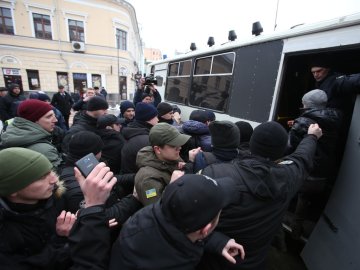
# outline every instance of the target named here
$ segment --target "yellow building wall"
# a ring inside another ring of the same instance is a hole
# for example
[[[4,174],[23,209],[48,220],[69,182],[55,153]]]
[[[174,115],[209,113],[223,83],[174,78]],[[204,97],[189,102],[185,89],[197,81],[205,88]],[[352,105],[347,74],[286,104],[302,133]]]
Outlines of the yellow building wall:
[[[74,89],[72,77],[73,73],[86,73],[88,77],[87,84],[91,87],[91,74],[100,74],[103,80],[102,84],[110,94],[114,94],[116,100],[120,99],[115,94],[119,94],[118,85],[118,74],[126,77],[127,85],[127,98],[131,98],[135,87],[134,75],[139,71],[139,64],[142,60],[143,55],[140,38],[138,34],[137,23],[133,7],[124,1],[98,0],[39,0],[25,1],[17,0],[12,2],[13,19],[15,30],[15,35],[0,34],[0,86],[5,86],[3,68],[13,68],[20,69],[20,73],[24,90],[29,90],[27,75],[26,69],[38,70],[41,90],[57,92],[57,72],[67,72],[69,77],[69,91],[73,93]],[[85,40],[85,53],[74,52],[69,37],[67,19],[80,20],[84,22]],[[35,38],[32,19],[33,12],[50,16],[52,27],[52,40]],[[123,51],[116,48],[116,27],[127,32],[127,50]],[[0,0],[0,7],[11,7],[11,2]]]

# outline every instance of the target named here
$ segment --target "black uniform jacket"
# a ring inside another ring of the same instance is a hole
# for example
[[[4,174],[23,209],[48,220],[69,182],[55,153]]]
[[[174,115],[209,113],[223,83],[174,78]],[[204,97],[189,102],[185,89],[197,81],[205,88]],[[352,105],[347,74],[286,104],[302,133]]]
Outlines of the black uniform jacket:
[[[231,177],[237,181],[237,187],[238,191],[241,195],[239,201],[224,208],[221,214],[219,224],[216,230],[221,232],[234,239],[244,246],[246,255],[244,261],[238,260],[236,265],[232,266],[220,257],[214,256],[206,256],[202,262],[208,267],[201,269],[267,269],[264,265],[266,254],[273,238],[276,233],[280,228],[282,219],[290,201],[299,189],[307,176],[312,166],[317,140],[314,135],[309,135],[303,140],[293,154],[285,158],[282,162],[278,163],[256,156],[249,156],[242,159],[237,159],[230,163],[214,164],[207,167],[203,170],[202,174],[215,178],[227,176]]]

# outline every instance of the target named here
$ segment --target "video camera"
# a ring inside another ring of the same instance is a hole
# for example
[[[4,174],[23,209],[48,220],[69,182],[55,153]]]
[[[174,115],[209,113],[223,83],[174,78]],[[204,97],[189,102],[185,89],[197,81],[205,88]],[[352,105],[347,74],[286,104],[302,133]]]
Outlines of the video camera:
[[[152,75],[154,74],[150,74],[150,76],[145,77],[145,81],[144,85],[149,85],[153,84],[158,85],[157,82],[158,84],[157,79]]]
[[[161,76],[156,76],[155,78],[153,74],[149,74],[151,75],[145,77],[145,81],[144,85],[149,85],[153,84],[159,86],[157,85],[162,85],[163,79]]]

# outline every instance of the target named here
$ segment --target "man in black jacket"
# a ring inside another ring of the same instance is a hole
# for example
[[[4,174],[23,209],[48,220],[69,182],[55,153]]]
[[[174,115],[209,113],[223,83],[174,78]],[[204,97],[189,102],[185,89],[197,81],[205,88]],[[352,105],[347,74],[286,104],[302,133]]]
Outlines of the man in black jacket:
[[[127,127],[122,130],[122,133],[126,141],[127,141],[122,149],[121,156],[126,158],[121,159],[121,173],[135,173],[139,170],[136,165],[136,157],[139,150],[144,147],[150,145],[149,138],[149,133],[151,128],[158,123],[158,114],[157,110],[153,105],[141,102],[136,105],[135,112],[135,119],[133,122],[129,123]]]
[[[64,90],[64,86],[60,85],[58,87],[58,92],[53,95],[51,102],[51,104],[59,110],[62,114],[65,120],[65,125],[66,123],[67,128],[69,128],[69,119],[73,102],[74,104],[72,97]]]
[[[12,84],[9,86],[9,90],[7,94],[3,97],[1,107],[2,105],[2,109],[3,114],[1,117],[3,122],[16,116],[17,109],[20,103],[26,99],[26,98],[23,93],[23,90],[21,90],[19,85],[17,84]]]
[[[218,256],[206,254],[199,269],[244,269],[261,270],[266,269],[265,260],[271,241],[280,228],[283,217],[290,201],[299,189],[307,176],[312,166],[318,138],[323,134],[317,124],[310,125],[307,135],[302,141],[294,153],[280,162],[276,161],[283,156],[287,145],[288,135],[284,128],[276,122],[267,122],[256,127],[250,141],[250,147],[251,155],[235,160],[231,163],[213,164],[203,170],[202,174],[216,178],[227,176],[236,180],[237,184],[236,190],[240,195],[238,201],[224,208],[221,214],[217,230],[242,243],[247,254],[245,260],[237,261],[236,265],[231,265]]]
[[[97,119],[101,116],[107,114],[108,104],[103,98],[99,97],[92,97],[88,102],[86,111],[81,111],[79,114],[78,119],[74,125],[70,128],[62,143],[62,149],[65,154],[69,153],[68,152],[68,147],[69,141],[72,135],[80,131],[85,131],[83,130],[94,132],[96,133],[97,129]]]
[[[234,187],[234,181],[229,178],[215,180],[205,176],[197,175],[187,175],[179,177],[182,173],[178,171],[173,176],[174,183],[169,184],[160,202],[144,208],[138,212],[125,223],[118,239],[113,246],[110,259],[110,264],[108,265],[110,247],[108,228],[104,222],[104,212],[101,205],[106,197],[100,198],[101,193],[107,195],[110,188],[109,179],[102,179],[89,177],[85,180],[82,176],[78,180],[80,185],[84,192],[87,208],[80,211],[76,225],[71,235],[74,264],[74,269],[86,269],[86,267],[95,265],[100,269],[179,269],[186,270],[194,269],[199,262],[204,249],[216,253],[221,254],[228,260],[233,263],[244,258],[244,249],[233,240],[219,233],[212,233],[217,224],[221,209],[237,197]],[[98,250],[97,256],[89,256],[90,252]],[[239,258],[233,258],[240,254]],[[86,237],[87,241],[83,241]]]
[[[120,132],[121,128],[121,122],[120,118],[119,118],[114,115],[110,114],[106,114],[98,118],[97,123],[97,128],[98,128],[96,132],[101,138],[104,143],[104,146],[102,150],[102,160],[106,162],[106,163],[114,174],[120,174],[121,156],[121,151],[125,143],[125,140],[123,136]]]

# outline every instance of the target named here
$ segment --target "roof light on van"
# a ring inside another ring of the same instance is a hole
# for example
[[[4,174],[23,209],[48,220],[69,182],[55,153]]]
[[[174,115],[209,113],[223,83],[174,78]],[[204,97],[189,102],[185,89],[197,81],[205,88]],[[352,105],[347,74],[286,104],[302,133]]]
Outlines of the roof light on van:
[[[208,42],[207,43],[209,47],[211,47],[215,44],[214,37],[209,36],[211,37],[208,38]]]
[[[260,35],[263,31],[263,29],[260,22],[258,21],[256,22],[254,22],[252,26],[252,34],[256,36]]]
[[[197,48],[195,43],[191,43],[190,48],[191,51],[195,51]]]
[[[237,36],[234,30],[230,30],[229,32],[228,39],[229,41],[233,41],[237,39]]]

